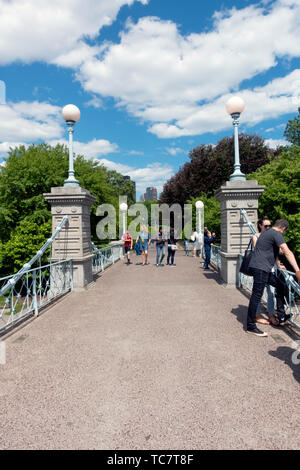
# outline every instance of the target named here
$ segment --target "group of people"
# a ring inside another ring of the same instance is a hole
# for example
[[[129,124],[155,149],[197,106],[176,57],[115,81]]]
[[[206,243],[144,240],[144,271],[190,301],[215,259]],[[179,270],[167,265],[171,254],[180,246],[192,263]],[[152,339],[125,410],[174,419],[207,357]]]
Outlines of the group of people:
[[[152,242],[156,244],[156,266],[164,266],[163,261],[166,254],[166,246],[168,251],[167,256],[167,265],[172,266],[177,266],[174,262],[177,248],[177,241],[174,234],[174,229],[171,229],[168,236],[164,236],[162,228],[159,228],[157,235],[151,238],[151,236],[146,226],[142,226],[134,245],[133,244],[133,238],[128,230],[125,233],[122,238],[124,242],[125,249],[125,253],[127,257],[127,264],[132,264],[130,257],[130,251],[134,248],[136,252],[137,256],[142,256],[142,265],[148,265],[148,253],[149,247]],[[216,235],[210,232],[207,227],[204,227],[204,235],[203,239],[204,247],[204,261],[203,268],[208,270],[211,259],[211,245],[214,243]],[[195,227],[193,233],[191,236],[191,241],[193,244],[193,257],[199,256],[201,247],[201,237],[196,228]],[[185,252],[187,256],[189,256],[190,246],[190,240],[185,240]]]
[[[268,335],[257,327],[256,323],[272,324],[275,326],[282,326],[291,316],[285,313],[284,304],[284,298],[286,294],[286,288],[285,284],[276,274],[277,268],[286,269],[279,261],[279,254],[284,255],[296,273],[296,278],[300,284],[300,270],[294,255],[287,245],[283,236],[288,227],[288,221],[284,219],[277,220],[273,226],[268,218],[264,217],[257,222],[258,234],[252,237],[252,243],[254,250],[249,265],[253,279],[253,287],[248,309],[247,324],[247,332],[262,337]],[[267,287],[268,303],[267,302],[268,316],[268,320],[264,320],[260,314],[260,305],[265,287]],[[277,319],[275,318],[274,299],[274,287],[276,290],[277,312]]]
[[[210,232],[207,227],[204,227],[203,246],[204,256],[204,260],[203,269],[209,269],[209,265],[211,260],[211,247],[214,243],[216,236],[215,232]],[[201,240],[201,234],[197,230],[195,226],[192,236],[191,234],[191,241],[186,238],[184,242],[185,248],[185,252],[186,256],[189,256],[190,248],[190,243],[193,242],[193,257],[200,256],[201,246],[202,245]]]
[[[148,252],[149,246],[153,241],[156,245],[156,267],[164,266],[163,261],[166,254],[166,244],[168,250],[167,261],[166,265],[173,266],[177,266],[174,262],[175,257],[175,253],[177,249],[177,241],[174,237],[174,231],[172,228],[167,238],[164,234],[161,227],[160,227],[156,236],[152,238],[146,226],[142,226],[140,232],[139,232],[134,246],[137,256],[142,255],[142,266],[149,265],[148,258]],[[125,253],[127,257],[127,264],[132,264],[130,257],[130,252],[133,247],[133,239],[129,231],[127,230],[123,237]]]

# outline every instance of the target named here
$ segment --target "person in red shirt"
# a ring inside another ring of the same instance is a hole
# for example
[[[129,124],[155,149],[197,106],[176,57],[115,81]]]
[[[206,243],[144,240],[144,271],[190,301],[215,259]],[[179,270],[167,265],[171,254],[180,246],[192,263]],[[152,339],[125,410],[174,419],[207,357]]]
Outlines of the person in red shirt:
[[[132,264],[130,260],[130,250],[132,250],[133,240],[133,239],[129,231],[127,230],[125,234],[122,237],[123,242],[124,240],[124,246],[125,254],[127,257],[127,264]]]

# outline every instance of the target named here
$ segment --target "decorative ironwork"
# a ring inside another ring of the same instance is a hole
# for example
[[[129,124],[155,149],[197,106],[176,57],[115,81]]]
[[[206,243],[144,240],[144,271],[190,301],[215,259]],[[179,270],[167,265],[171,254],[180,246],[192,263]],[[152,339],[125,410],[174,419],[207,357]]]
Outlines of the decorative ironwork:
[[[0,331],[14,324],[25,317],[32,314],[38,315],[40,309],[54,299],[72,289],[72,262],[69,260],[59,260],[59,262],[49,264],[45,266],[41,265],[43,257],[48,249],[50,252],[50,261],[51,257],[52,243],[57,236],[60,247],[60,233],[62,229],[68,222],[68,218],[66,215],[60,223],[53,234],[31,260],[25,264],[17,273],[0,279]],[[33,265],[38,262],[38,267],[33,268]]]
[[[53,263],[24,271],[16,281],[16,276],[10,276],[0,279],[1,290],[5,290],[5,294],[0,297],[0,331],[12,326],[25,317],[32,315],[38,316],[41,309],[51,302],[72,289],[72,260],[66,260],[55,263]]]
[[[93,243],[91,243],[92,247],[92,253],[94,254],[93,261],[93,273],[95,274],[101,271],[103,271],[109,266],[113,264],[120,259],[123,255],[123,244],[118,244],[106,246],[102,248],[98,249]]]
[[[216,245],[211,245],[211,263],[219,272],[221,269],[221,254],[220,256],[221,247]]]

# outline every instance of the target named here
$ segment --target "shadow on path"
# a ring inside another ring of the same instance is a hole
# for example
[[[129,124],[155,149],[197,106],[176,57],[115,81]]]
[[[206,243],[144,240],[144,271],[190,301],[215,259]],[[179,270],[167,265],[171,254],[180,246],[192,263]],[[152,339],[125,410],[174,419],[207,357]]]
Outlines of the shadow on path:
[[[280,346],[274,351],[269,351],[269,355],[273,357],[277,358],[282,361],[289,366],[292,370],[295,380],[297,380],[300,384],[300,349],[296,350],[290,347],[286,346]]]
[[[223,285],[223,283],[218,272],[214,270],[204,270],[201,266],[200,268],[204,275],[208,280],[213,280],[219,284],[219,285]]]
[[[231,312],[232,313],[236,316],[237,320],[242,324],[245,331],[246,331],[246,327],[247,317],[248,307],[244,305],[240,305],[237,307],[232,309]]]

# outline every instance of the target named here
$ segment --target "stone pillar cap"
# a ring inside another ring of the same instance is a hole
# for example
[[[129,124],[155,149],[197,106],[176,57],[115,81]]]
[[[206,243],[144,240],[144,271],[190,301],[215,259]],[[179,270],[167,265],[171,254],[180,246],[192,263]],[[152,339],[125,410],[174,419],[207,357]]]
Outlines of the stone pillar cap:
[[[259,183],[255,180],[246,180],[244,181],[228,181],[223,185],[216,191],[215,191],[214,195],[218,200],[223,199],[226,195],[229,197],[237,197],[244,193],[247,197],[252,196],[256,197],[261,195],[264,192],[265,186],[257,184]]]
[[[96,197],[91,194],[88,190],[81,187],[76,187],[65,186],[61,187],[52,187],[51,189],[51,193],[44,193],[43,195],[45,199],[50,201],[62,198],[71,198],[82,199],[80,198],[89,199],[92,203],[96,201]]]

